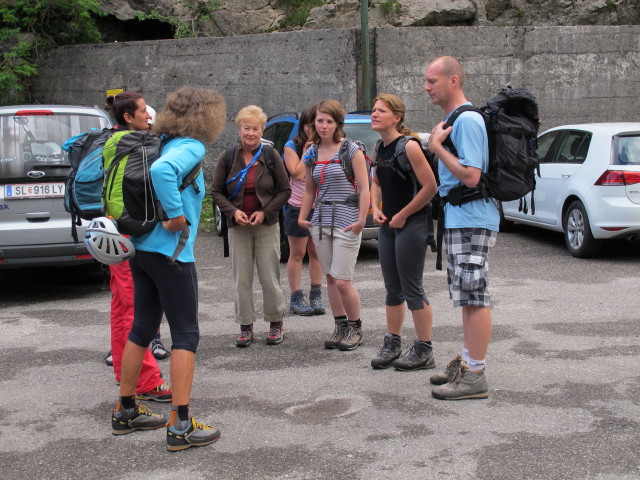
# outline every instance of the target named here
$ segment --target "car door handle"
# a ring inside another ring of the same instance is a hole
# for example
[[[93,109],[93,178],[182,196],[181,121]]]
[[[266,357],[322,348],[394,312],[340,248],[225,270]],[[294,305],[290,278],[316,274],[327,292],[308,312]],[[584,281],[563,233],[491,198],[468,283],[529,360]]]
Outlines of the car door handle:
[[[33,212],[31,213],[26,213],[25,215],[26,219],[30,222],[44,222],[48,221],[51,217],[51,212]]]
[[[561,174],[562,178],[568,178],[572,176],[572,173],[568,172],[564,172]]]

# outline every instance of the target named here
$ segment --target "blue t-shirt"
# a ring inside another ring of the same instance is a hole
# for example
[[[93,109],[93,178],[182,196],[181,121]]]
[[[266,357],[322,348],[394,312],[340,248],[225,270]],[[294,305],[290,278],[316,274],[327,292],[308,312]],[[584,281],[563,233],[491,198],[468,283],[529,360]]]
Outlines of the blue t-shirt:
[[[182,137],[171,139],[163,148],[162,155],[152,164],[150,171],[155,193],[168,217],[173,218],[183,214],[190,223],[190,234],[184,249],[180,254],[177,260],[184,263],[195,262],[194,245],[197,235],[202,203],[205,195],[204,174],[200,173],[196,179],[199,194],[191,184],[180,194],[179,188],[184,178],[205,157],[205,148],[202,142],[191,138]],[[140,236],[130,238],[137,250],[160,253],[169,257],[173,255],[179,240],[181,232],[171,232],[163,227],[160,221],[152,231]]]
[[[480,114],[473,112],[463,112],[454,123],[450,137],[457,150],[459,160],[462,165],[478,168],[487,173],[489,164],[488,139],[484,121]],[[457,206],[447,203],[445,207],[445,228],[485,228],[495,231],[499,231],[499,213],[493,201],[486,202],[483,198]],[[461,185],[460,181],[447,169],[443,162],[439,160],[439,175],[440,181],[439,192],[441,196],[446,196],[450,189]],[[446,118],[452,113],[451,111]]]

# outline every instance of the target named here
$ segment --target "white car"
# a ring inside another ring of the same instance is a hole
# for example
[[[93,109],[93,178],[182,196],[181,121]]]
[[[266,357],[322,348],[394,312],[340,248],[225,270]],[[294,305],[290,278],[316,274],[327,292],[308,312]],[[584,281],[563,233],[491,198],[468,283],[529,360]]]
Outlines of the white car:
[[[603,240],[615,238],[632,238],[640,236],[640,123],[595,123],[558,126],[546,131],[538,137],[538,152],[540,163],[540,175],[536,177],[536,186],[534,192],[524,197],[522,201],[502,202],[501,206],[501,225],[508,226],[511,221],[562,232],[568,249],[573,256],[584,258],[594,256],[599,253]],[[527,209],[520,209],[521,205],[526,205]]]

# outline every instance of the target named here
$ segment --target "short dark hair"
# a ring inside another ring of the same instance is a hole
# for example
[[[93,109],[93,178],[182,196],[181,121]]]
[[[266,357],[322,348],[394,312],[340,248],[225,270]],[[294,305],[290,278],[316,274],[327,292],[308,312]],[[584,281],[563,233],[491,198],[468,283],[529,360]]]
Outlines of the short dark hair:
[[[135,91],[125,91],[115,96],[113,103],[113,115],[117,123],[124,126],[127,123],[124,118],[124,114],[127,113],[133,117],[138,107],[137,103],[139,99],[143,99],[143,95]]]

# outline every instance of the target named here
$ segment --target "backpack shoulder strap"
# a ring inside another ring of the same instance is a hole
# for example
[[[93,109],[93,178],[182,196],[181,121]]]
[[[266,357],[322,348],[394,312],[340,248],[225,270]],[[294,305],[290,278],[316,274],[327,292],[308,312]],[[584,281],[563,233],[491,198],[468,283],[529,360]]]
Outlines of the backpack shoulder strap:
[[[381,146],[382,148],[382,139],[378,139],[375,144],[374,147],[374,153],[376,161],[377,162],[379,157]]]
[[[452,126],[460,115],[465,112],[470,111],[474,111],[482,115],[482,111],[477,107],[472,105],[464,104],[455,109],[446,121],[445,128]]]
[[[225,180],[228,176],[232,166],[234,156],[237,146],[237,145],[226,147],[224,159],[225,165]]]
[[[465,104],[460,106],[454,110],[447,120],[445,124],[444,128],[447,128],[453,126],[458,117],[463,113],[469,111],[474,111],[478,113],[484,117],[483,112],[478,108],[472,105]],[[447,146],[451,152],[457,157],[458,155],[457,150],[454,145],[449,135],[443,143],[443,145]]]
[[[338,157],[342,168],[348,181],[355,185],[355,178],[352,163],[352,157],[350,154],[351,146],[354,142],[347,138],[344,138],[341,143],[338,153]]]
[[[274,178],[275,182],[275,161],[274,148],[269,145],[263,145],[263,152],[266,166],[268,170]]]

